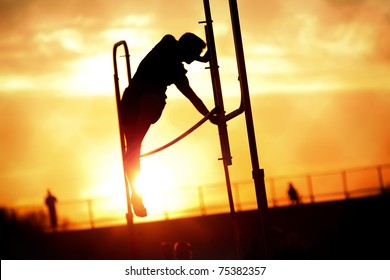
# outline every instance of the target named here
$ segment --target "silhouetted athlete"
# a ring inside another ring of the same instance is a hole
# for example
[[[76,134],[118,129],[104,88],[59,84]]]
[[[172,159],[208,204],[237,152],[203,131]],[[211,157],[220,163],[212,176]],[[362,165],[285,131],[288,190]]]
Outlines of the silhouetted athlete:
[[[206,45],[204,41],[192,33],[186,33],[177,40],[171,35],[165,35],[162,39],[147,55],[141,62],[130,84],[125,90],[120,104],[121,108],[121,121],[126,140],[125,163],[126,174],[130,184],[132,195],[131,200],[135,216],[144,217],[148,214],[143,204],[141,195],[138,192],[136,186],[136,179],[140,171],[140,152],[142,142],[151,124],[156,123],[160,117],[165,106],[167,97],[165,93],[168,86],[174,84],[183,95],[187,97],[194,106],[204,117],[210,112],[202,101],[196,94],[190,86],[183,63],[189,64],[196,60],[202,62],[208,62],[208,52],[202,57],[200,56]],[[215,118],[212,122],[216,122]]]

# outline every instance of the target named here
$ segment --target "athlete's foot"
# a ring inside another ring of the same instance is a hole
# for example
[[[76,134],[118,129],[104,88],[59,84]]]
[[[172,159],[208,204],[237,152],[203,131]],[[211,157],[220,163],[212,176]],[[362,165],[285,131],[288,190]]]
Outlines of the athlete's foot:
[[[147,215],[147,211],[144,205],[143,204],[142,199],[141,197],[137,195],[133,195],[131,200],[133,209],[135,215],[139,217],[146,217]]]

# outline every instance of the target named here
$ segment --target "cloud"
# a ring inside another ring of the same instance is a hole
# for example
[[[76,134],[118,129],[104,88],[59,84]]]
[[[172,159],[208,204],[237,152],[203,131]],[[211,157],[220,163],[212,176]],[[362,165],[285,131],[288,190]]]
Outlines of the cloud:
[[[387,87],[388,83],[384,77],[390,73],[384,70],[384,66],[389,64],[390,38],[389,25],[386,19],[389,7],[386,1],[374,0],[370,1],[339,1],[335,4],[324,1],[302,1],[274,2],[271,10],[258,9],[259,14],[257,20],[252,7],[246,2],[242,2],[240,11],[247,64],[251,65],[250,74],[252,80],[259,80],[263,82],[263,91],[271,91],[278,88],[299,90],[300,86],[305,91],[305,84],[314,82],[318,87],[339,88],[376,88],[380,85]],[[372,75],[364,75],[367,71],[378,77],[374,80]],[[269,49],[279,50],[270,54]],[[262,15],[266,13],[272,14],[272,20],[269,15]],[[264,3],[259,3],[260,8]]]
[[[63,8],[60,1],[58,5],[58,10],[54,9],[52,2],[48,1],[6,1],[8,5],[1,4],[0,12],[2,19],[1,29],[5,31],[0,39],[0,64],[7,67],[1,67],[1,75],[15,75],[38,76],[48,72],[60,71],[64,69],[67,60],[77,59],[79,55],[76,48],[77,43],[79,47],[83,36],[81,32],[82,23],[80,23],[76,30],[75,25],[77,20],[70,16],[71,12]]]
[[[79,65],[81,61],[91,61],[94,57],[111,56],[113,44],[120,40],[126,40],[131,48],[132,53],[145,55],[147,50],[160,40],[164,34],[169,33],[179,36],[186,31],[198,27],[203,30],[198,24],[195,16],[193,21],[185,20],[195,11],[191,10],[198,5],[188,3],[182,7],[180,13],[176,12],[176,4],[157,1],[119,1],[114,4],[99,0],[71,1],[61,1],[36,0],[32,1],[0,1],[0,26],[2,33],[0,40],[0,82],[5,85],[2,90],[14,91],[27,90],[32,91],[36,90],[59,92],[71,81],[78,80],[88,80],[93,81],[95,78],[87,73],[99,68],[104,72],[112,68],[112,61],[104,64],[99,65],[100,60],[91,68],[81,67],[87,71],[79,78],[68,78],[71,71],[80,74],[74,66]],[[80,86],[80,94],[85,90],[85,86]],[[105,75],[109,78],[112,74],[111,70]],[[73,84],[72,92],[79,86]],[[142,58],[135,57],[136,64]],[[198,10],[203,11],[200,4]],[[177,22],[184,22],[179,26]]]
[[[336,7],[337,8],[348,8],[352,7],[361,6],[361,4],[367,2],[367,0],[326,0],[323,2],[326,2],[332,6]]]
[[[62,193],[67,196],[70,192],[73,199],[78,195],[81,187],[89,187],[101,177],[92,174],[96,172],[97,163],[110,159],[115,153],[115,147],[119,147],[117,121],[114,98],[104,97],[50,97],[18,96],[0,97],[0,112],[8,117],[1,122],[0,131],[2,136],[0,142],[0,187],[5,197],[14,192],[13,187],[19,188],[27,193],[37,193],[40,189],[44,190],[49,187],[56,189],[62,189]],[[10,195],[15,202],[17,195]]]

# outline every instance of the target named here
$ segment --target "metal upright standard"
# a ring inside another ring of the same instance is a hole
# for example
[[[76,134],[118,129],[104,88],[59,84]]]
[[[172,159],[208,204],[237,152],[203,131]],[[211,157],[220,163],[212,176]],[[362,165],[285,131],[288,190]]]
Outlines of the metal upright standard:
[[[131,82],[131,73],[129,56],[129,51],[127,45],[125,41],[119,41],[114,45],[113,52],[114,74],[115,95],[116,101],[118,119],[119,129],[121,148],[124,179],[126,191],[127,209],[126,219],[129,231],[130,245],[130,253],[133,259],[137,258],[136,257],[136,246],[134,228],[133,217],[130,192],[129,183],[127,179],[125,169],[125,159],[126,147],[124,133],[122,129],[121,120],[120,102],[121,98],[121,94],[119,86],[119,79],[117,65],[117,47],[123,46],[125,53],[126,65],[128,84],[132,83]]]
[[[119,80],[116,57],[117,59],[117,49],[119,46],[123,46],[125,51],[126,65],[128,82],[129,86],[131,82],[131,73],[129,55],[129,51],[127,45],[125,41],[118,41],[114,46],[113,51],[114,73],[115,94],[116,100],[119,128],[121,148],[122,155],[122,159],[124,174],[124,178],[126,190],[126,195],[128,212],[126,215],[128,225],[133,225],[133,216],[132,211],[130,191],[129,187],[129,183],[126,176],[125,167],[125,163],[124,165],[125,159],[126,147],[124,133],[122,129],[121,121],[120,102],[121,98],[121,94],[119,86]]]
[[[237,4],[237,0],[229,0],[229,4],[237,63],[241,92],[241,102],[239,108],[230,113],[225,115],[218,68],[219,68],[216,53],[210,6],[209,0],[203,0],[206,20],[201,23],[206,23],[206,34],[208,47],[210,54],[210,68],[214,94],[215,104],[219,110],[218,114],[220,122],[219,131],[224,169],[231,213],[235,224],[237,224],[231,187],[228,169],[228,165],[232,165],[227,131],[226,122],[244,112],[245,116],[252,167],[252,175],[254,182],[258,209],[259,225],[263,240],[262,248],[263,258],[269,258],[268,237],[268,220],[267,216],[268,208],[263,169],[260,169],[257,150],[251,106],[242,41]]]
[[[254,128],[252,111],[249,90],[247,78],[245,62],[240,25],[238,9],[237,4],[237,0],[229,0],[229,4],[231,16],[232,27],[238,68],[241,93],[244,107],[248,139],[250,151],[252,167],[252,174],[254,181],[257,202],[260,226],[262,232],[263,240],[264,258],[269,258],[270,254],[270,249],[268,244],[269,236],[268,213],[268,206],[264,176],[264,170],[260,168],[257,149],[255,133]]]
[[[217,114],[219,121],[218,128],[222,155],[221,159],[223,163],[224,172],[230,210],[232,220],[233,232],[235,240],[235,249],[237,258],[241,258],[241,254],[238,224],[234,204],[231,184],[228,166],[232,164],[232,159],[229,142],[223,98],[222,93],[216,49],[210,7],[208,0],[204,0],[204,7],[206,20],[199,23],[205,23],[205,29],[208,49],[210,57],[210,71],[215,103],[215,107],[218,109]]]

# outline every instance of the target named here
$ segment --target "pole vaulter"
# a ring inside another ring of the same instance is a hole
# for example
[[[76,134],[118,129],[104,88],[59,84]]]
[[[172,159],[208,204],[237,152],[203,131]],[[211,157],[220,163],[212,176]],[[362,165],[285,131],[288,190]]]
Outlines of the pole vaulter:
[[[235,48],[241,93],[241,100],[239,108],[226,115],[225,113],[219,73],[219,69],[212,25],[211,13],[209,0],[203,0],[206,20],[199,23],[206,23],[205,28],[207,43],[207,47],[209,55],[210,70],[215,103],[215,109],[211,110],[208,114],[204,113],[204,117],[197,123],[183,134],[167,144],[150,152],[140,155],[140,157],[147,156],[158,152],[174,144],[188,135],[209,119],[213,118],[217,113],[217,122],[222,155],[221,159],[223,163],[229,203],[235,240],[236,257],[241,258],[239,231],[232,193],[228,166],[232,165],[232,158],[230,150],[229,141],[226,122],[239,115],[245,113],[246,126],[251,158],[252,168],[252,174],[254,181],[258,212],[258,222],[262,243],[259,249],[263,259],[269,258],[269,249],[268,242],[269,238],[268,219],[268,208],[264,177],[264,170],[260,168],[257,150],[250,99],[243,48],[237,4],[237,0],[229,0],[229,4]],[[117,68],[116,57],[116,51],[118,47],[123,45],[125,52],[126,64],[129,86],[131,82],[131,75],[128,49],[125,41],[120,41],[114,45],[114,76],[116,100],[117,105],[122,154],[124,165],[126,146],[124,134],[122,130],[120,106],[121,98]],[[125,181],[128,212],[126,216],[128,225],[132,228],[133,222],[132,206],[128,180],[125,172]]]

